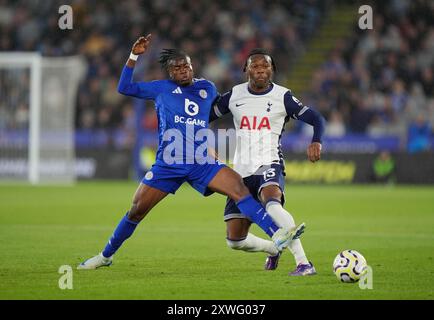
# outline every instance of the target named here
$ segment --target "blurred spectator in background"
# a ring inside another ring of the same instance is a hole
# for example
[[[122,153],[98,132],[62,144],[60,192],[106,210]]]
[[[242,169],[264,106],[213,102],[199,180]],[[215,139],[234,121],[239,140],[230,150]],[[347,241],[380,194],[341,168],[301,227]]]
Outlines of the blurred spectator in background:
[[[419,114],[414,121],[411,122],[408,129],[408,139],[407,150],[411,153],[426,151],[428,151],[430,148],[431,128],[429,123],[423,114]]]
[[[125,0],[120,6],[118,0],[92,1],[75,0],[67,1],[74,11],[74,29],[63,31],[58,28],[58,7],[66,2],[62,0],[0,0],[0,51],[38,51],[47,56],[84,55],[90,65],[85,81],[80,87],[77,99],[76,126],[78,130],[102,130],[112,133],[120,131],[124,137],[134,109],[123,107],[132,101],[120,95],[114,90],[131,43],[145,32],[154,34],[154,45],[148,56],[138,61],[135,77],[145,80],[163,78],[162,72],[154,62],[162,48],[177,47],[191,54],[193,60],[198,62],[195,68],[197,76],[205,76],[214,82],[221,93],[227,91],[236,83],[245,81],[242,66],[249,51],[256,46],[266,48],[274,56],[279,72],[274,80],[283,83],[299,57],[307,51],[308,42],[318,30],[332,8],[340,0],[302,0],[298,1],[276,0],[205,1],[183,0],[172,1],[166,0],[151,1]],[[374,7],[374,30],[360,30],[354,21],[354,30],[349,38],[339,40],[320,68],[313,71],[311,88],[305,93],[296,93],[325,116],[331,128],[327,130],[330,135],[358,134],[374,136],[398,135],[405,140],[409,124],[419,112],[425,113],[429,126],[434,127],[434,0],[386,0],[369,3]],[[28,102],[18,101],[19,108],[7,109],[0,91],[0,126],[6,130],[26,126],[28,119]],[[143,130],[150,132],[156,128],[156,117],[152,104],[146,104],[145,119],[141,121]],[[217,124],[223,127],[232,126],[228,118]],[[130,146],[131,138],[118,140]],[[290,124],[286,131],[301,130]]]
[[[272,53],[280,71],[275,80],[283,82],[292,64],[305,49],[304,43],[313,35],[324,16],[332,0],[287,1],[283,0],[198,1],[186,0],[171,1],[167,0],[144,1],[134,0],[116,1],[112,0],[98,1],[73,0],[69,1],[57,0],[32,1],[24,0],[0,0],[0,51],[38,51],[47,56],[84,55],[87,59],[89,67],[85,82],[80,87],[77,99],[76,128],[80,130],[104,130],[108,132],[124,131],[131,115],[130,108],[123,107],[132,100],[119,95],[115,89],[120,72],[127,58],[125,54],[136,39],[145,32],[154,34],[154,45],[149,55],[139,61],[135,76],[144,80],[163,78],[162,71],[152,61],[157,59],[161,48],[176,47],[190,53],[196,63],[195,69],[197,76],[204,76],[215,82],[220,92],[228,91],[235,83],[244,81],[242,66],[249,51],[255,47],[264,47]],[[74,30],[59,30],[57,23],[59,17],[58,8],[64,4],[71,5],[74,13]],[[0,124],[8,129],[21,124],[26,118],[26,111],[21,109],[6,111],[12,114],[10,121],[2,120]],[[141,122],[144,130],[156,130],[156,117],[152,104],[146,104],[145,119]],[[5,112],[0,104],[0,113]],[[29,109],[26,103],[24,109]]]
[[[395,180],[395,163],[391,155],[388,151],[382,151],[374,160],[372,166],[372,181],[380,183],[393,183]]]
[[[318,108],[328,121],[328,125],[337,121],[337,112],[344,121],[347,134],[365,134],[375,137],[386,135],[397,135],[405,142],[408,133],[409,125],[420,112],[425,113],[426,125],[434,126],[434,117],[433,113],[434,97],[434,1],[420,0],[373,1],[374,25],[372,30],[361,30],[357,27],[348,39],[338,41],[328,58],[314,74],[311,89],[303,95],[309,97],[310,103]],[[418,124],[412,123],[410,131],[412,136],[417,132],[428,132]],[[413,148],[417,149],[416,142],[412,142]]]
[[[325,134],[326,136],[331,137],[342,137],[345,135],[346,131],[345,124],[344,125],[342,114],[335,110],[330,113],[329,120],[326,127]]]

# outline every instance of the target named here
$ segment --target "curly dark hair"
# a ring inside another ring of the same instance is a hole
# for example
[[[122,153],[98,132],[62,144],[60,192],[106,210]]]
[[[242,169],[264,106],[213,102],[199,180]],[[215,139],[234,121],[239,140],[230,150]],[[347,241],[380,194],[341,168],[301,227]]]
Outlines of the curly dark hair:
[[[256,48],[251,50],[245,62],[243,70],[245,72],[247,67],[248,61],[252,55],[265,55],[270,57],[272,66],[274,72],[276,72],[276,65],[273,58],[265,49],[261,48]]]
[[[170,63],[170,61],[177,59],[184,58],[189,58],[189,56],[184,52],[177,49],[163,49],[160,53],[159,59],[158,61],[163,69],[167,70],[167,68]]]

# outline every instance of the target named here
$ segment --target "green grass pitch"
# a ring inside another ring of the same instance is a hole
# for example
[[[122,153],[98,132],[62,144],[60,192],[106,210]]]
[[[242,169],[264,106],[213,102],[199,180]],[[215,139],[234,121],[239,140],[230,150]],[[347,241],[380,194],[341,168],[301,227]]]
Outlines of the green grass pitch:
[[[315,265],[318,272],[317,276],[294,278],[286,275],[294,266],[293,256],[286,250],[276,271],[267,272],[263,270],[265,254],[240,252],[229,249],[225,242],[225,226],[221,217],[226,198],[219,195],[203,198],[188,186],[183,186],[175,196],[169,196],[152,211],[139,226],[132,238],[128,240],[117,254],[113,266],[92,271],[79,271],[75,269],[81,261],[99,252],[105,244],[119,220],[129,207],[131,199],[137,185],[130,182],[91,182],[69,187],[9,185],[0,185],[0,299],[215,299],[292,299],[434,299],[434,187],[398,186],[323,186],[289,185],[286,191],[286,207],[294,216],[297,222],[306,222],[307,228],[302,240],[306,252]],[[331,271],[334,257],[342,249],[355,249],[363,254],[373,269],[373,289],[361,290],[357,284],[344,284],[339,282]],[[60,290],[58,284],[61,275],[58,271],[61,265],[70,265],[73,269],[73,290]],[[252,232],[264,237],[264,233],[255,226]]]

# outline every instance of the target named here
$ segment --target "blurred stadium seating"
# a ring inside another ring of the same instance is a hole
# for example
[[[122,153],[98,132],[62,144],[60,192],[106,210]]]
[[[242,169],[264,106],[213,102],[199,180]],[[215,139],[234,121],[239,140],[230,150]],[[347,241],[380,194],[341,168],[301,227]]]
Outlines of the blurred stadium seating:
[[[242,1],[198,1],[178,0],[140,1],[136,0],[116,1],[0,0],[0,51],[39,51],[45,56],[64,56],[81,54],[86,57],[89,66],[86,78],[79,88],[75,123],[77,148],[113,147],[130,150],[134,147],[137,122],[151,138],[158,124],[151,104],[147,104],[139,121],[135,120],[136,102],[117,93],[116,88],[119,75],[133,42],[141,35],[154,33],[151,51],[141,59],[136,71],[137,79],[149,80],[165,77],[157,62],[158,52],[165,47],[180,47],[192,56],[196,74],[214,81],[221,93],[245,80],[242,68],[247,54],[253,47],[264,47],[274,54],[278,70],[274,81],[289,87],[306,104],[318,109],[328,121],[326,134],[331,146],[341,138],[354,147],[353,141],[376,141],[379,149],[414,152],[434,150],[434,142],[432,130],[434,123],[434,2],[427,0],[395,0],[368,2],[374,9],[374,30],[360,30],[357,23],[360,1],[319,0],[273,1],[260,0]],[[0,129],[18,129],[28,117],[28,105],[18,102],[18,107],[13,109],[0,106]],[[300,123],[292,122],[287,127],[282,145],[294,151],[301,151],[291,147],[300,136],[308,137],[310,130]],[[74,30],[60,30],[58,26],[58,6],[70,3],[74,12]],[[226,127],[231,125],[231,119],[227,118],[216,126]]]
[[[314,72],[311,88],[305,95],[305,99],[320,110],[328,120],[328,135],[339,136],[349,133],[362,133],[370,136],[395,135],[405,138],[407,131],[418,124],[432,127],[434,123],[434,86],[433,77],[434,55],[434,4],[429,1],[383,1],[376,3],[374,14],[374,30],[367,31],[356,28],[350,36],[337,42],[326,61]],[[417,148],[410,148],[411,152]]]
[[[304,43],[314,32],[322,17],[320,13],[326,10],[331,1],[318,1],[296,2],[278,1],[269,6],[266,1],[200,1],[124,1],[121,6],[118,1],[70,1],[74,12],[75,28],[71,31],[58,30],[57,22],[59,15],[56,9],[66,1],[4,1],[0,2],[1,16],[0,51],[39,51],[46,56],[60,56],[80,53],[87,57],[89,64],[88,76],[79,91],[76,124],[77,129],[130,129],[132,113],[131,100],[117,94],[116,87],[119,75],[132,44],[139,36],[149,32],[155,34],[151,52],[143,58],[139,71],[143,71],[143,80],[164,77],[156,60],[159,50],[164,47],[181,47],[193,57],[196,74],[213,80],[222,92],[244,79],[242,68],[245,58],[251,48],[264,46],[275,54],[279,70],[279,80],[284,81],[291,64],[304,49]],[[156,122],[148,119],[144,121],[145,129],[155,130]],[[3,125],[14,126],[19,122],[21,112],[16,110],[15,120]]]

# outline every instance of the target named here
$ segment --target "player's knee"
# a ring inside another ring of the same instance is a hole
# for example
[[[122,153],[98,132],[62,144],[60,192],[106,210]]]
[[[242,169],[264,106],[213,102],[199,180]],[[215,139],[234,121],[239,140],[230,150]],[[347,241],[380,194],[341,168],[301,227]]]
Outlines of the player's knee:
[[[139,222],[146,216],[147,212],[147,211],[142,208],[138,205],[134,203],[128,213],[128,218],[133,221],[138,222]]]
[[[242,250],[244,248],[245,240],[246,239],[236,240],[226,239],[226,242],[229,248],[236,250]]]
[[[233,194],[232,198],[234,201],[238,201],[246,196],[250,193],[248,189],[245,185],[241,179],[238,183],[234,184],[233,190]]]
[[[291,214],[287,211],[285,209],[282,205],[281,202],[276,200],[277,201],[268,201],[265,205],[265,207],[267,211],[273,219],[278,226],[286,228],[291,228],[295,227],[295,222]]]
[[[130,210],[128,213],[128,219],[132,221],[138,222],[142,220],[143,218],[144,217],[140,215],[135,212],[134,212]]]
[[[261,201],[264,205],[268,203],[273,201],[277,202],[282,203],[283,194],[279,186],[273,185],[271,185],[264,188],[260,191],[260,197]]]

